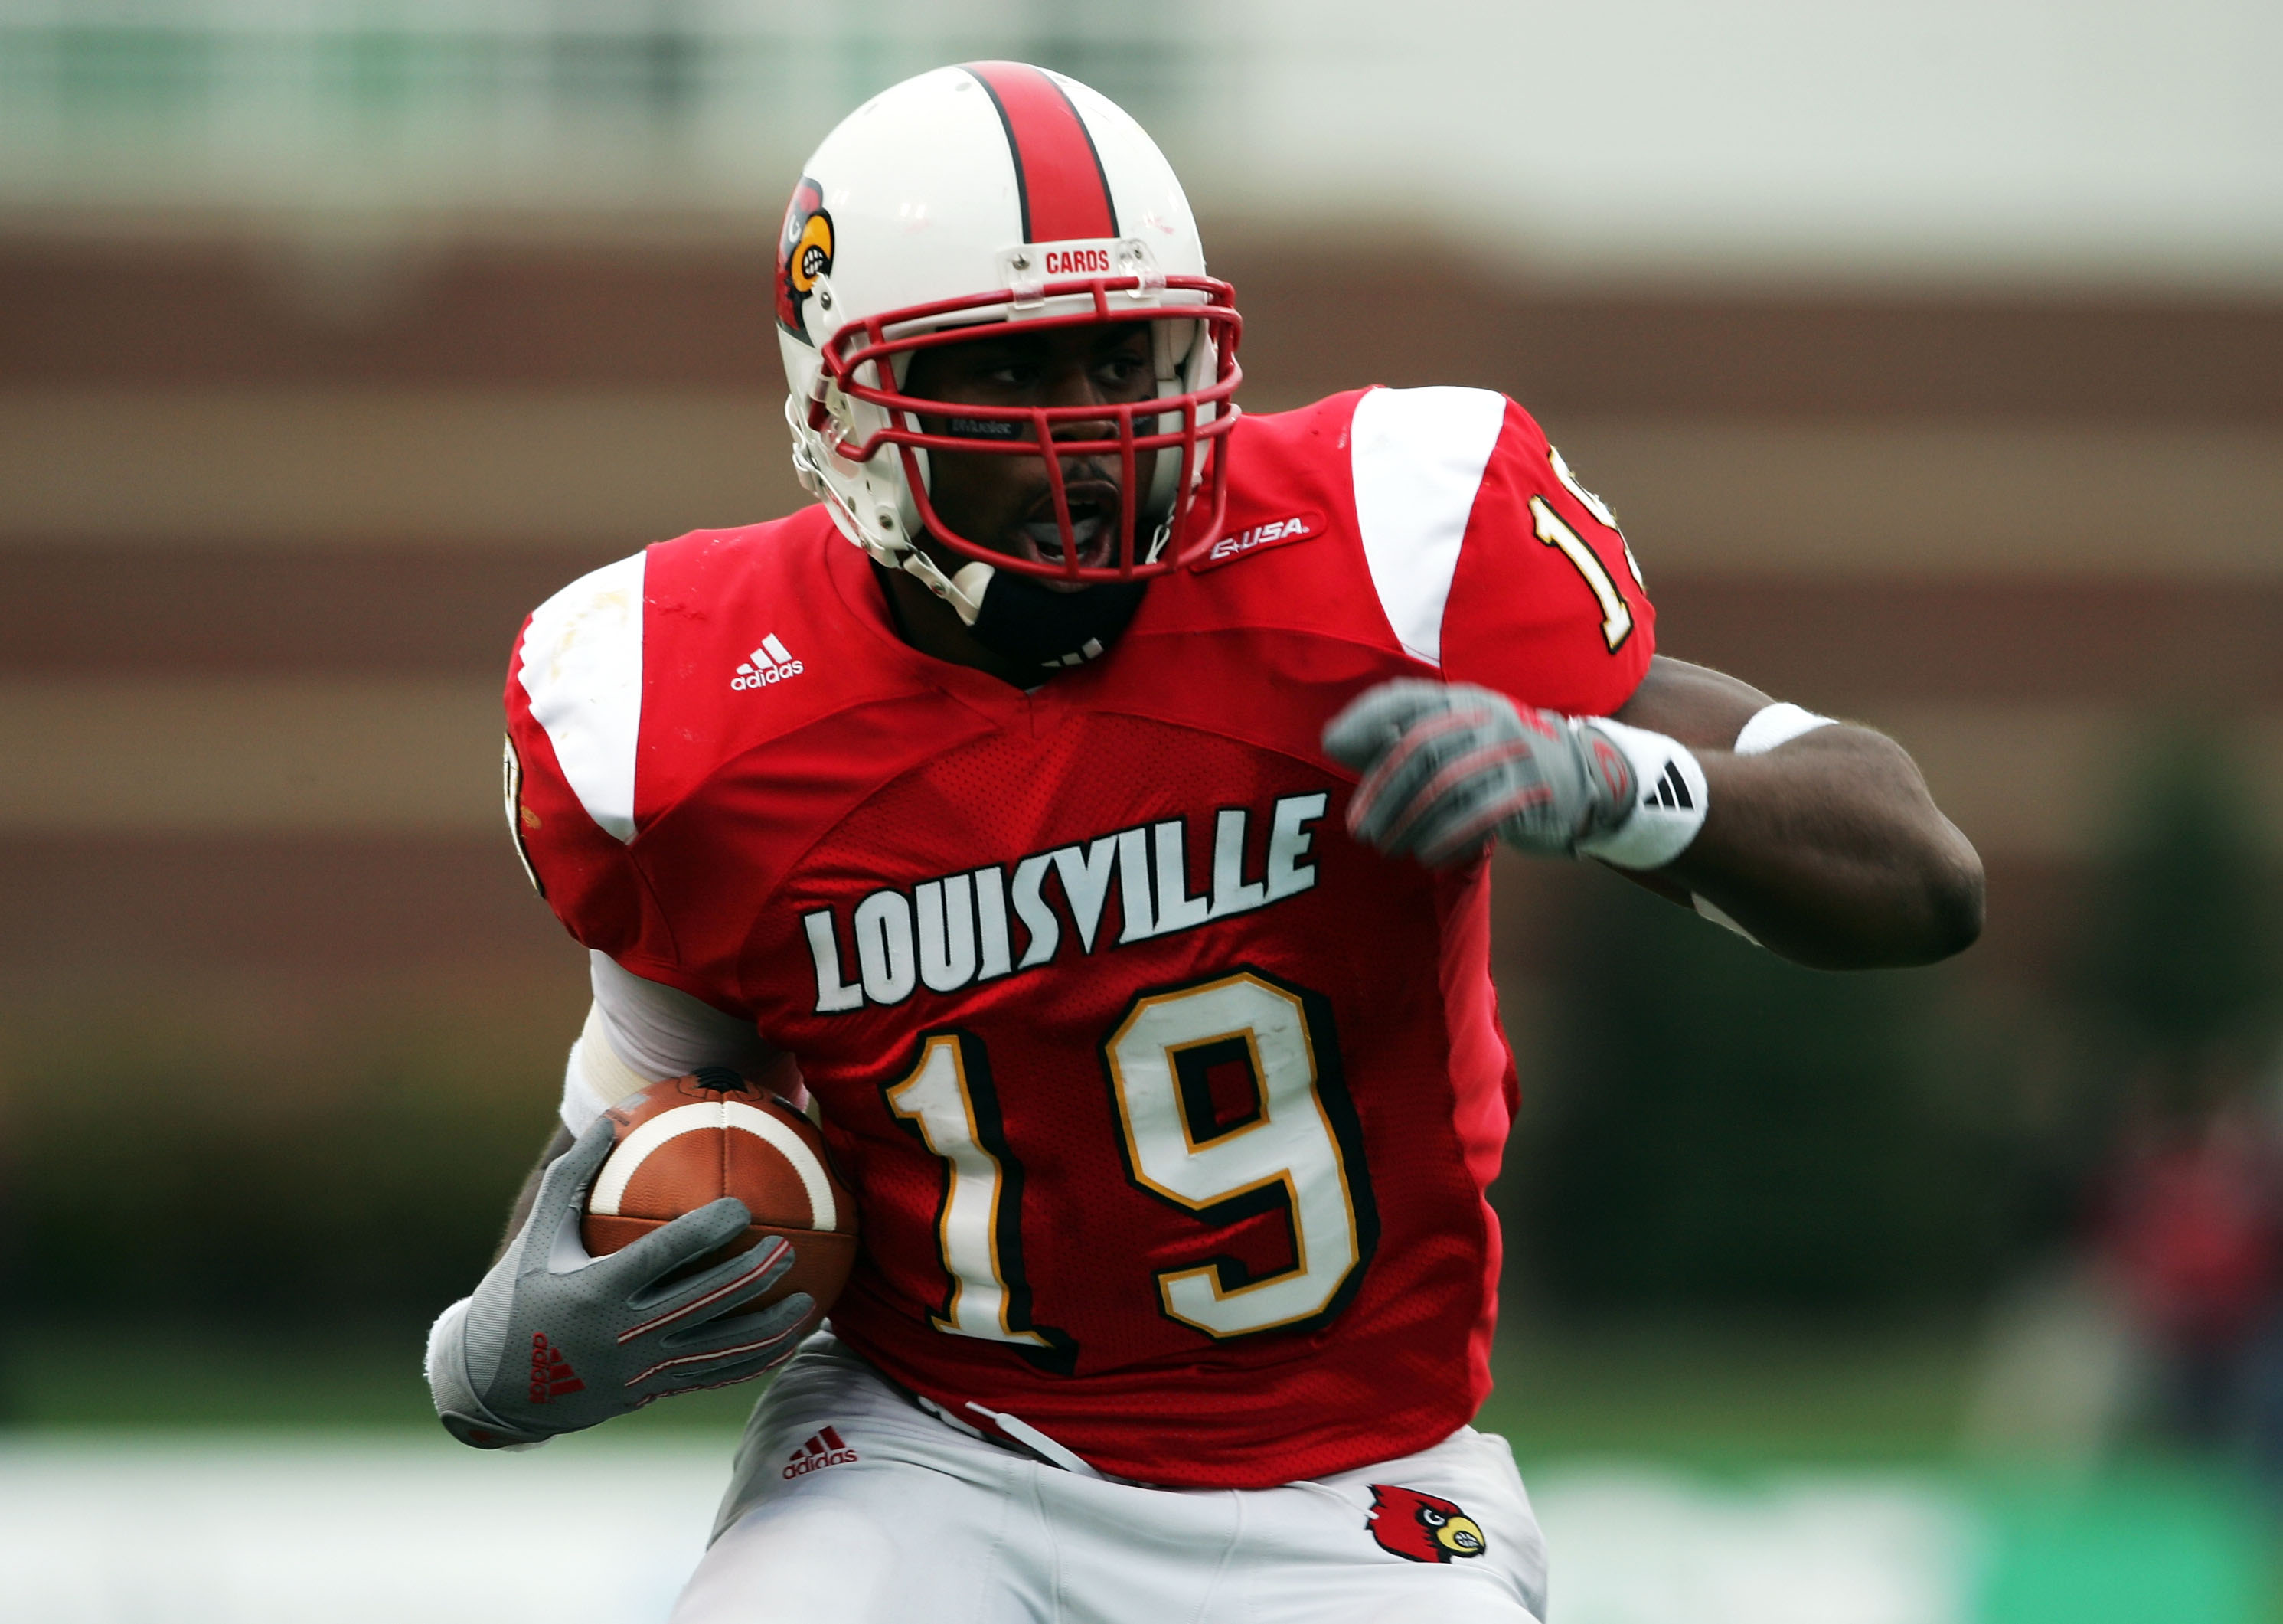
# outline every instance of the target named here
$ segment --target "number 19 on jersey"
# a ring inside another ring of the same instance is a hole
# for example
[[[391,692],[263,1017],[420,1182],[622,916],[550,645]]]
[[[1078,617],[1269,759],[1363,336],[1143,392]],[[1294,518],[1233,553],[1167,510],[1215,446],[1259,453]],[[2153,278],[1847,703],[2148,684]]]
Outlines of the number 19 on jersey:
[[[1209,1256],[1132,1284],[1134,1291],[1154,1291],[1165,1316],[1219,1339],[1313,1326],[1335,1316],[1356,1288],[1376,1239],[1377,1222],[1329,1011],[1322,1000],[1255,970],[1137,997],[1102,1044],[1125,1166],[1134,1184],[1215,1228],[1264,1212],[1281,1212],[1290,1230],[1292,1266],[1255,1277],[1237,1259]],[[947,1166],[936,1231],[950,1292],[934,1323],[944,1331],[1069,1355],[1069,1337],[1032,1320],[1029,1288],[1021,1269],[1022,1181],[1019,1160],[1007,1142],[982,1041],[962,1032],[926,1035],[911,1072],[884,1091],[888,1105]],[[1235,1109],[1217,1102],[1209,1073],[1235,1065],[1251,1092]]]

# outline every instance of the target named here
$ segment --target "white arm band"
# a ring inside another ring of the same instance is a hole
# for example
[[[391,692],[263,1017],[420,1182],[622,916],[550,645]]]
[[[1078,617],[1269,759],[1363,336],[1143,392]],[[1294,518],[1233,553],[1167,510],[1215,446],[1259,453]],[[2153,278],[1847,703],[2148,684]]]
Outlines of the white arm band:
[[[424,1373],[440,1411],[448,1408],[457,1414],[488,1415],[466,1378],[464,1327],[472,1300],[464,1297],[448,1307],[432,1325],[424,1358]],[[487,1446],[502,1452],[527,1450],[539,1448],[550,1440],[543,1436],[527,1442]]]
[[[1788,702],[1773,702],[1757,712],[1742,725],[1732,749],[1736,755],[1763,754],[1819,728],[1833,724],[1834,721]],[[1727,913],[1701,895],[1692,895],[1695,910],[1702,917],[1759,946],[1757,937]]]
[[[1617,867],[1638,870],[1656,869],[1674,860],[1693,840],[1705,821],[1708,789],[1702,766],[1686,746],[1664,735],[1598,717],[1587,719],[1591,727],[1602,732],[1624,752],[1632,768],[1639,799],[1632,815],[1617,830],[1579,842],[1577,850]]]
[[[702,1066],[721,1064],[753,1076],[776,1060],[776,1052],[749,1021],[715,1008],[677,988],[633,974],[600,952],[590,952],[590,978],[596,1004],[612,1048],[629,1068],[651,1080],[687,1074]]]
[[[570,1050],[559,1113],[564,1126],[575,1136],[610,1106],[657,1080],[633,1070],[618,1054],[609,1035],[607,1024],[599,1003],[592,1004],[580,1035]]]
[[[432,1386],[445,1350],[446,1338],[456,1339],[461,1333],[470,1305],[470,1299],[463,1298],[449,1305],[432,1324],[424,1355],[424,1376]]]
[[[1741,728],[1732,748],[1737,756],[1764,753],[1817,729],[1834,724],[1833,719],[1812,713],[1796,705],[1780,701],[1768,705],[1754,714]]]
[[[575,1136],[615,1102],[659,1079],[684,1075],[709,1064],[728,1066],[752,1079],[762,1076],[779,1058],[752,1026],[675,988],[633,974],[600,952],[590,952],[590,978],[595,997],[583,1030],[569,1056],[560,1113],[565,1126]]]
[[[1706,818],[1708,794],[1703,768],[1687,747],[1666,736],[1601,717],[1590,722],[1619,746],[1631,762],[1641,798],[1633,813],[1617,831],[1580,842],[1578,850],[1621,868],[1648,871],[1672,862],[1693,841]],[[1737,755],[1764,753],[1833,721],[1791,703],[1775,702],[1753,714],[1740,731],[1732,750]],[[1699,911],[1750,940],[1749,934],[1737,922],[1699,901]]]

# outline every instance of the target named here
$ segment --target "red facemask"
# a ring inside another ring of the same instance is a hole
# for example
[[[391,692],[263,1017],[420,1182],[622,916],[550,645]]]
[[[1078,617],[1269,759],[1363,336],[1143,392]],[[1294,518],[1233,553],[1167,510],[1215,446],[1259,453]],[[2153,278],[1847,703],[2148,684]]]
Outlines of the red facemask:
[[[1031,289],[986,293],[884,313],[844,327],[821,347],[824,376],[849,398],[883,409],[890,424],[859,443],[837,439],[822,399],[811,401],[808,425],[829,437],[833,455],[861,464],[886,446],[902,459],[904,476],[928,535],[968,558],[1022,574],[1086,583],[1143,579],[1182,566],[1203,556],[1220,533],[1227,504],[1228,435],[1240,414],[1231,399],[1243,377],[1235,357],[1242,325],[1230,285],[1208,277],[1167,277],[1165,290],[1204,293],[1204,303],[1134,309],[1116,297],[1144,285],[1138,276],[1056,279]],[[1132,402],[1040,407],[1001,407],[929,401],[905,394],[895,383],[900,357],[928,348],[970,341],[1025,305],[1087,297],[1090,308],[1020,321],[1023,332],[1174,320],[1196,326],[1191,345],[1212,342],[1214,376],[1200,387]],[[931,504],[917,453],[921,449],[1035,457],[1043,462],[1064,551],[1060,563],[1011,557],[955,533]],[[1063,460],[1094,457],[1118,471],[1119,503],[1114,564],[1083,566],[1066,492]],[[1138,481],[1137,457],[1149,451],[1177,459],[1169,511],[1152,514]],[[919,426],[917,413],[947,417],[955,411],[962,433],[933,433]]]

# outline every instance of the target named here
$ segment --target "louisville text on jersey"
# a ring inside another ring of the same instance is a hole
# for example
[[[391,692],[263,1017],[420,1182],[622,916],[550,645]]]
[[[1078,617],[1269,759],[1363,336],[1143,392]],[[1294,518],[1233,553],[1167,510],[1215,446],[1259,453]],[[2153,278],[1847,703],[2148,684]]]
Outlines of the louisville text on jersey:
[[[1318,792],[1276,799],[1266,820],[1266,839],[1254,836],[1254,813],[1244,808],[1221,808],[1211,815],[1210,878],[1201,891],[1190,890],[1190,819],[1179,817],[1127,828],[1024,857],[1008,868],[996,864],[932,878],[910,886],[876,888],[849,910],[817,909],[801,915],[816,974],[818,1014],[900,1003],[921,988],[940,994],[1049,963],[1073,934],[1081,952],[1095,952],[1113,891],[1119,905],[1116,947],[1156,938],[1266,907],[1314,887],[1318,873],[1307,856],[1329,797]],[[1060,890],[1064,913],[1049,898],[1049,880]]]

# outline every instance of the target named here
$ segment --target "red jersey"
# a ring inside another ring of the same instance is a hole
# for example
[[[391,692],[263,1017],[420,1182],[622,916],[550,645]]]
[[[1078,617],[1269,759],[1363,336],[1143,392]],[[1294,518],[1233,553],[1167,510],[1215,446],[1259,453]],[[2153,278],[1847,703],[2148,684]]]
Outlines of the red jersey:
[[[896,1382],[968,1419],[1008,1411],[1111,1473],[1168,1486],[1258,1487],[1337,1472],[1423,1448],[1469,1421],[1485,1395],[1500,1243],[1484,1191],[1497,1171],[1516,1086],[1488,973],[1486,863],[1437,873],[1352,843],[1342,818],[1354,777],[1321,751],[1323,724],[1361,690],[1390,677],[1444,675],[1572,714],[1609,714],[1629,698],[1650,659],[1653,615],[1621,538],[1521,410],[1486,391],[1432,389],[1352,393],[1235,429],[1227,535],[1197,565],[1157,580],[1111,652],[1026,691],[901,643],[868,559],[815,507],[768,525],[686,535],[587,576],[532,616],[507,686],[518,839],[547,900],[580,942],[744,1019],[797,1059],[861,1211],[862,1258],[831,1316],[837,1333]]]

